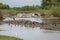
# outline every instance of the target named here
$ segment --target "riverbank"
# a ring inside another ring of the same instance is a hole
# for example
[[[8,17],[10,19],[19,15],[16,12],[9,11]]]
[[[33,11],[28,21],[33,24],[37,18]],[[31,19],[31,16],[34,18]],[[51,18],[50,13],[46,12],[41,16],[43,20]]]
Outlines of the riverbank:
[[[0,35],[0,40],[23,40],[18,38],[8,36],[4,36]]]

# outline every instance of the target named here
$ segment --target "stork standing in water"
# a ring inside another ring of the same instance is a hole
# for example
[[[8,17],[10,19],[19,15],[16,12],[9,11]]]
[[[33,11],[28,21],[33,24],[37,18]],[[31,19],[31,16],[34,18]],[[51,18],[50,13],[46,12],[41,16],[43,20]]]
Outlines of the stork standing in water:
[[[15,18],[13,16],[13,20],[16,24]]]
[[[15,20],[14,16],[13,19],[14,20]]]

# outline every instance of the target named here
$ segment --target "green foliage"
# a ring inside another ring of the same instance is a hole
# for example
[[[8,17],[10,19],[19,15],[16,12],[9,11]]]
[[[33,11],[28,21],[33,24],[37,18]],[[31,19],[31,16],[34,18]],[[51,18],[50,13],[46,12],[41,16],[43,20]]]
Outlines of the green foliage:
[[[24,11],[28,11],[33,10],[31,11],[35,10],[38,10],[42,8],[39,6],[25,6],[23,7],[15,7],[12,9]]]
[[[2,3],[0,3],[0,9],[2,9],[2,12],[3,12],[4,16],[6,12],[6,14],[8,14],[8,15],[12,16],[20,12],[26,12],[27,14],[28,12],[32,12],[32,11],[37,13],[43,13],[41,14],[42,16],[46,16],[46,14],[49,15],[51,14],[55,16],[60,16],[60,0],[42,0],[42,5],[41,6],[36,5],[36,6],[24,6],[24,7],[14,7],[14,8],[11,8],[9,7],[10,6]],[[3,9],[7,9],[7,10],[3,10]],[[9,8],[10,8],[10,9]]]
[[[0,36],[0,40],[23,40],[18,38],[7,36]]]
[[[60,17],[60,6],[56,6],[49,9],[52,11],[52,15],[55,17]]]
[[[42,0],[42,8],[44,9],[48,9],[52,7],[57,6],[58,1],[56,0]]]
[[[0,9],[9,9],[10,8],[9,5],[4,4],[0,3]]]

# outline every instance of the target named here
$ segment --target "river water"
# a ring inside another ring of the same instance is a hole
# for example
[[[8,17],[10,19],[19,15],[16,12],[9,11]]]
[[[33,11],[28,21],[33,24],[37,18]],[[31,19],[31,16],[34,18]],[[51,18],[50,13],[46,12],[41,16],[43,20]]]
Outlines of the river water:
[[[24,39],[25,40],[60,40],[60,31],[56,31],[48,30],[40,29],[40,27],[34,27],[36,28],[31,27],[27,27],[23,26],[19,25],[21,26],[16,25],[16,26],[12,24],[8,25],[9,24],[2,24],[1,26],[0,24],[0,29],[1,29],[5,31],[0,31],[0,35],[5,35],[12,36]],[[21,19],[32,20],[30,21],[42,22],[42,21],[39,17],[38,19],[34,18],[16,18],[16,20]],[[7,18],[2,21],[13,20],[12,18],[11,18]]]

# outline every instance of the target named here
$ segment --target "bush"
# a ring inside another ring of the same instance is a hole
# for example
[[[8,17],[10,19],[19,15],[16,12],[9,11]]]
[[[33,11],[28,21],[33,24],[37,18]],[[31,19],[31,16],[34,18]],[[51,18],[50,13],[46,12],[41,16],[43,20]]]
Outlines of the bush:
[[[42,12],[41,16],[45,16],[44,12],[43,14]]]
[[[60,17],[60,13],[59,13],[55,11],[51,14],[55,17]]]

